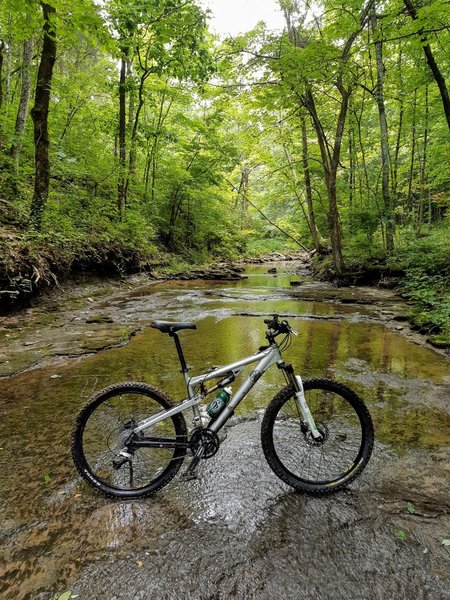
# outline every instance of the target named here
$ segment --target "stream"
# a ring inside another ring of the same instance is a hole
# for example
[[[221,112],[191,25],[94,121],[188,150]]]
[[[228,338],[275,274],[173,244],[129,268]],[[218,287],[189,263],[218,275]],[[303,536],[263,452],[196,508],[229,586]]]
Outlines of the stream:
[[[5,600],[56,600],[65,592],[80,600],[215,599],[448,599],[450,595],[450,547],[442,541],[450,539],[450,360],[419,340],[397,316],[405,312],[404,302],[390,291],[367,288],[336,289],[294,272],[299,265],[288,262],[247,266],[245,279],[238,281],[148,281],[144,277],[111,282],[81,284],[34,307],[2,319],[0,361],[0,597]],[[277,368],[270,369],[237,410],[227,426],[227,437],[216,456],[200,465],[198,480],[184,482],[178,476],[156,495],[141,501],[112,501],[92,490],[78,477],[70,455],[70,436],[75,416],[93,392],[121,380],[144,381],[160,387],[177,400],[186,396],[172,339],[147,326],[151,319],[196,322],[197,330],[179,332],[187,363],[202,371],[253,354],[264,341],[264,318],[275,312],[286,317],[299,334],[284,355],[304,377],[333,377],[352,387],[365,401],[373,417],[376,441],[373,456],[361,478],[339,493],[317,498],[296,493],[278,479],[265,462],[260,443],[260,426],[265,407],[285,382]]]

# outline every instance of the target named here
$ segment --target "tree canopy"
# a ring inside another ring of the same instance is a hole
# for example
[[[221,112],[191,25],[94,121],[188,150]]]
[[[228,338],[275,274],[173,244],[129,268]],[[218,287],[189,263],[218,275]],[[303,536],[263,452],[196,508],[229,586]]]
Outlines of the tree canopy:
[[[152,252],[162,248],[196,260],[288,246],[315,249],[321,256],[329,254],[333,270],[341,277],[363,260],[402,261],[414,270],[418,258],[414,253],[423,240],[441,274],[448,275],[446,243],[450,179],[450,14],[448,0],[360,0],[278,1],[287,22],[284,31],[270,32],[263,23],[236,38],[220,39],[208,30],[208,14],[193,0],[110,0],[101,4],[91,0],[6,0],[0,9],[0,211],[3,224],[19,227],[25,237],[50,236],[82,247],[115,245]]]

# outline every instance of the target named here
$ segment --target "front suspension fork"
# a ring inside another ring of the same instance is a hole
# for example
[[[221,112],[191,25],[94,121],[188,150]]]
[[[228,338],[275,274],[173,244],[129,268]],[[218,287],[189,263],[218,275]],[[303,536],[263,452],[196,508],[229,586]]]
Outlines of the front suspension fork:
[[[284,364],[282,368],[285,372],[294,389],[295,397],[298,408],[303,420],[308,426],[311,433],[314,439],[318,440],[322,438],[322,434],[318,430],[311,412],[305,398],[302,379],[299,375],[295,375],[291,364]]]
[[[311,412],[305,398],[303,384],[301,377],[297,375],[295,378],[296,384],[298,385],[294,386],[297,404],[304,421],[306,421],[312,434],[313,438],[317,440],[322,438],[322,434],[318,430]]]

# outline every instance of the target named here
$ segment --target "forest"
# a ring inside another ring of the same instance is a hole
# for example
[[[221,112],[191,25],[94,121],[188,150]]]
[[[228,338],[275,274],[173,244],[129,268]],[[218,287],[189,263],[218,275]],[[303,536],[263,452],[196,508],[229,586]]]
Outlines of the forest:
[[[413,317],[416,328],[448,342],[450,334],[450,4],[448,0],[316,0],[278,0],[285,19],[284,32],[272,31],[263,23],[235,38],[220,38],[209,30],[208,11],[192,0],[3,0],[0,11],[0,300],[4,305],[79,270],[122,273],[152,269],[156,264],[177,270],[189,265],[277,251],[313,250],[316,273],[348,284],[376,275],[383,284],[400,286],[401,293],[414,304]]]

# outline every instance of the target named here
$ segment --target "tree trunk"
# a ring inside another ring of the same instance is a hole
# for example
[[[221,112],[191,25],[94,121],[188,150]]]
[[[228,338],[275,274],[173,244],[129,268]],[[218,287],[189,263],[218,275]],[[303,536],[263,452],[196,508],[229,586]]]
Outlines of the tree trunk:
[[[126,159],[126,69],[128,48],[122,48],[122,54],[120,66],[119,89],[119,134],[118,138],[119,146],[119,163],[118,186],[118,207],[119,217],[121,220],[125,209],[125,181]]]
[[[356,157],[355,136],[353,119],[352,117],[350,124],[348,135],[349,159],[349,233],[354,234],[353,212],[355,200],[356,178],[356,168],[357,166]],[[352,116],[352,111],[349,112]]]
[[[349,91],[340,86],[340,90],[342,95],[342,101],[336,131],[335,141],[331,154],[322,124],[317,112],[313,95],[310,87],[305,94],[305,105],[311,116],[315,128],[320,150],[324,172],[324,176],[329,204],[328,213],[328,226],[332,250],[333,262],[336,273],[339,276],[343,275],[345,269],[342,251],[342,236],[337,203],[336,177],[339,164],[342,136],[348,107]]]
[[[247,197],[248,190],[249,184],[249,179],[250,171],[247,166],[243,165],[241,168],[241,177],[239,187],[237,193],[235,204],[235,209],[239,210],[239,227],[242,231],[245,226],[245,218],[247,211],[248,206]]]
[[[141,75],[138,94],[138,105],[134,117],[134,121],[132,118],[131,111],[134,110],[134,95],[132,102],[130,98],[130,116],[129,114],[130,126],[132,123],[132,130],[130,139],[129,160],[128,172],[126,176],[125,189],[125,204],[127,199],[129,186],[130,182],[130,178],[134,176],[136,169],[136,147],[138,127],[140,114],[144,104],[144,98],[143,94],[145,82],[151,72],[150,70],[146,70]]]
[[[409,220],[413,209],[412,186],[414,174],[415,151],[416,145],[416,116],[417,94],[417,88],[414,92],[413,109],[413,113],[411,149],[411,158],[408,185],[407,206],[406,204],[407,212],[407,220]]]
[[[398,176],[399,158],[401,142],[403,119],[404,110],[403,91],[402,62],[402,47],[400,42],[398,54],[397,68],[398,72],[397,76],[398,82],[398,90],[399,112],[395,150],[394,159],[391,163],[392,173],[391,177],[392,185],[392,198],[393,208],[395,212],[395,207],[399,205],[398,188]]]
[[[359,147],[361,153],[362,165],[362,172],[364,176],[364,180],[366,192],[366,196],[365,203],[368,203],[369,199],[371,195],[371,191],[368,171],[366,157],[366,152],[364,144],[362,129],[361,125],[363,112],[364,112],[364,106],[365,94],[363,97],[361,111],[359,117],[354,110],[355,119],[357,126],[358,137]],[[360,175],[360,198],[363,204],[364,200],[362,191],[361,174]]]
[[[7,21],[7,29],[6,48],[8,49],[5,55],[4,74],[4,101],[9,104],[11,101],[11,50],[13,41],[12,26],[12,15],[9,13]]]
[[[0,40],[0,152],[3,145],[3,119],[1,114],[4,98],[3,80],[4,58],[4,53],[6,46],[4,40]]]
[[[31,84],[32,51],[33,45],[31,38],[24,42],[23,51],[23,61],[21,67],[21,90],[15,125],[15,133],[10,152],[13,159],[14,169],[17,177],[23,138],[23,135],[25,131],[29,105]]]
[[[394,162],[392,170],[392,194],[394,202],[398,205],[398,177],[399,157],[400,151],[402,130],[404,109],[403,102],[403,98],[400,99],[399,113],[396,142],[394,158]]]
[[[44,18],[43,33],[43,47],[38,71],[34,106],[31,113],[34,124],[35,158],[35,174],[34,193],[31,205],[30,216],[30,225],[39,231],[41,227],[43,211],[47,202],[50,179],[49,144],[48,129],[48,118],[51,86],[54,64],[56,60],[56,35],[54,19],[56,12],[54,7],[45,3],[41,3]]]
[[[384,214],[386,238],[386,249],[389,254],[394,250],[394,224],[390,190],[389,174],[390,172],[389,147],[388,132],[386,114],[384,100],[384,71],[381,40],[377,38],[377,19],[374,7],[371,12],[371,27],[374,38],[377,77],[375,89],[375,96],[378,108],[380,128],[381,155],[382,169],[382,191],[384,207]]]
[[[417,231],[420,233],[423,222],[423,214],[426,201],[426,183],[427,176],[426,172],[429,129],[429,101],[428,84],[425,89],[425,124],[423,148],[423,152],[421,168],[420,183],[420,197],[418,215]]]
[[[145,179],[145,186],[144,199],[147,200],[150,175],[151,174],[151,205],[154,209],[156,179],[157,171],[157,158],[159,139],[162,127],[169,113],[174,99],[170,97],[166,110],[164,110],[166,95],[166,90],[162,91],[157,121],[155,126],[153,143],[147,160],[147,173]]]
[[[3,74],[4,56],[5,44],[4,40],[0,40],[0,109],[2,108],[4,91],[3,93]]]
[[[305,190],[308,212],[308,222],[315,250],[320,253],[322,249],[321,239],[316,224],[313,203],[312,196],[311,177],[310,177],[308,149],[306,124],[304,115],[301,113],[302,145],[302,158]]]
[[[449,130],[450,130],[450,99],[445,80],[435,60],[433,53],[424,33],[422,28],[417,32],[420,36],[423,50],[429,67],[438,86],[440,92],[446,118]],[[407,10],[412,19],[417,21],[418,17],[417,11],[411,0],[403,0]]]

